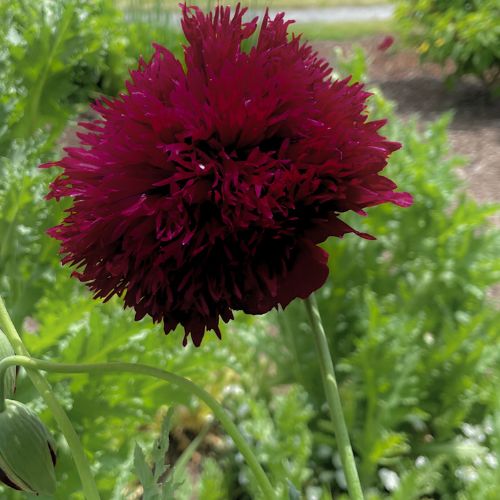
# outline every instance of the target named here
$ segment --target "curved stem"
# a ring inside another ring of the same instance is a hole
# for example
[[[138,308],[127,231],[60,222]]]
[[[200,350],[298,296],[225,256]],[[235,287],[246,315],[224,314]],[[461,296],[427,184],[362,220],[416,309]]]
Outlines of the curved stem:
[[[60,428],[69,446],[76,467],[81,480],[83,492],[87,500],[100,500],[100,496],[93,476],[83,448],[69,418],[64,410],[57,400],[50,385],[41,374],[35,371],[30,371],[28,374],[33,384],[48,406]],[[7,311],[2,297],[0,297],[0,326],[4,332],[16,353],[23,356],[23,359],[30,359],[30,355],[16,329]],[[0,384],[3,392],[3,373]]]
[[[306,309],[314,336],[326,396],[332,420],[339,449],[339,453],[344,471],[350,497],[354,500],[363,500],[363,494],[360,482],[343,412],[332,360],[315,296],[311,295],[305,302]]]
[[[226,412],[217,400],[206,391],[187,379],[169,372],[147,365],[122,362],[85,364],[77,364],[55,363],[22,356],[11,356],[0,361],[0,382],[5,371],[10,366],[16,365],[22,366],[29,370],[40,370],[59,373],[133,373],[157,378],[176,385],[201,399],[212,411],[219,420],[247,462],[258,482],[266,499],[276,499],[277,497],[271,484],[252,450]]]

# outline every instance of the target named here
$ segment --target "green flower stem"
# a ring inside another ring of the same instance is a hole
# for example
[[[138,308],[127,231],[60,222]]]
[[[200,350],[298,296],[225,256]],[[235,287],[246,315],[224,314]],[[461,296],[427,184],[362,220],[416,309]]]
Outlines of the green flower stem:
[[[57,400],[50,385],[41,374],[36,371],[30,371],[28,374],[33,384],[46,403],[63,433],[69,447],[82,484],[83,492],[87,500],[100,500],[100,496],[89,464],[79,438],[69,418],[64,410]],[[23,356],[23,359],[30,359],[29,353],[17,331],[7,311],[2,297],[0,297],[0,326],[10,342],[16,354]],[[3,374],[0,370],[0,391],[3,392]],[[3,394],[1,394],[0,409],[4,404]]]
[[[60,373],[130,373],[149,376],[174,384],[180,388],[196,396],[208,406],[219,420],[243,456],[258,482],[266,500],[275,500],[277,496],[269,480],[254,454],[251,448],[245,440],[220,403],[207,392],[186,378],[174,374],[148,365],[120,362],[85,364],[75,364],[55,363],[22,356],[11,356],[0,361],[0,385],[3,385],[3,377],[6,369],[10,366],[16,365],[25,367],[28,371],[37,370]]]
[[[352,500],[363,500],[363,494],[360,482],[343,412],[331,355],[315,296],[311,295],[308,299],[305,300],[305,304],[315,341],[325,393],[331,416],[339,449],[339,452],[347,483],[349,494]]]

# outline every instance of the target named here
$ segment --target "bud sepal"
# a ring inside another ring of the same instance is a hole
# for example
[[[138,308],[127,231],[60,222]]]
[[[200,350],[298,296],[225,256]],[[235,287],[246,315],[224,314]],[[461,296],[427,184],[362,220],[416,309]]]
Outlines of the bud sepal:
[[[54,468],[56,460],[54,439],[36,414],[20,402],[7,399],[5,403],[5,410],[0,413],[0,481],[15,489],[36,494],[53,495],[56,487],[56,481]]]

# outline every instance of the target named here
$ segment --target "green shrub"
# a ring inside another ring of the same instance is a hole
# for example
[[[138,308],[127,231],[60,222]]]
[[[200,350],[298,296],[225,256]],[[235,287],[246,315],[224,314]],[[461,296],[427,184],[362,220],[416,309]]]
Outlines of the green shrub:
[[[420,133],[416,123],[398,120],[390,104],[376,91],[371,108],[372,117],[389,116],[387,135],[404,143],[404,149],[393,156],[390,175],[415,196],[416,205],[403,211],[385,205],[371,210],[368,218],[350,222],[379,238],[375,243],[352,237],[327,242],[333,275],[318,296],[337,368],[345,408],[368,499],[414,500],[426,495],[448,499],[494,498],[500,487],[493,457],[499,452],[500,423],[497,387],[500,380],[499,313],[488,304],[487,290],[500,279],[499,232],[488,227],[487,220],[496,207],[480,206],[465,195],[453,171],[459,162],[450,157],[446,132],[449,116],[441,119]],[[43,234],[58,216],[56,206],[43,200],[48,174],[35,168],[47,147],[46,137],[38,140],[10,141],[0,168],[0,289],[14,315],[33,354],[62,362],[138,361],[162,367],[195,380],[225,403],[246,435],[258,444],[258,455],[284,493],[290,484],[304,495],[314,490],[323,499],[340,498],[344,489],[332,430],[327,418],[316,360],[301,303],[293,304],[281,318],[293,326],[277,331],[275,313],[262,318],[241,316],[223,328],[223,342],[209,336],[201,348],[181,347],[181,331],[164,339],[160,328],[147,320],[137,323],[116,299],[104,304],[92,300],[84,286],[69,278],[70,271],[59,266],[55,243]],[[122,499],[125,486],[134,481],[131,466],[135,439],[153,441],[155,417],[165,404],[186,405],[191,417],[181,424],[201,427],[207,409],[173,387],[140,377],[49,376],[81,437],[91,460],[103,498]],[[229,446],[211,447],[203,461],[198,488],[205,498],[248,498],[255,494],[255,485],[237,453]],[[60,445],[57,499],[79,498],[80,483],[66,448]],[[0,81],[8,96],[0,98],[0,111],[18,123],[15,87],[20,69],[0,51],[0,61],[8,70],[9,80]],[[21,373],[16,396],[42,410],[43,405]],[[61,116],[75,111],[70,92]],[[365,64],[358,53],[355,68],[360,77]],[[243,393],[229,395],[226,386],[242,388]],[[0,490],[3,498],[18,498],[16,493]]]
[[[166,47],[173,52],[176,57],[183,61],[182,49],[182,45],[185,41],[183,33],[168,23],[163,25],[155,24],[149,24],[139,19],[135,19],[127,25],[128,35],[127,58],[132,61],[134,67],[140,57],[148,61],[154,52],[153,43],[157,43]]]
[[[56,223],[59,211],[58,207],[50,207],[44,199],[52,173],[36,168],[44,157],[46,146],[46,137],[38,134],[29,141],[13,141],[4,156],[0,156],[0,294],[8,301],[13,318],[20,321],[34,312],[34,306],[44,294],[46,289],[54,278],[53,270],[58,268],[57,244],[45,234],[46,230]]]
[[[49,135],[45,148],[49,150],[66,125],[69,118],[87,109],[91,100],[102,94],[116,95],[122,90],[130,68],[136,67],[139,57],[147,59],[152,55],[154,42],[173,47],[178,56],[182,51],[182,33],[170,23],[166,13],[165,22],[152,25],[140,16],[129,16],[128,22],[111,0],[73,0],[25,2],[21,0],[0,3],[0,35],[3,41],[0,51],[0,71],[2,75],[0,82],[0,156],[5,155],[13,139],[29,139],[37,129],[43,128]]]
[[[312,408],[308,403],[308,396],[301,387],[275,387],[275,393],[266,398],[248,398],[248,388],[235,385],[228,387],[224,403],[231,411],[232,416],[246,438],[256,452],[256,456],[267,470],[280,498],[288,500],[289,488],[299,491],[308,483],[313,475],[308,463],[311,456],[313,439],[308,425],[313,415]],[[243,488],[251,493],[251,498],[261,498],[260,490],[246,465],[241,464],[241,457],[237,457],[236,462],[241,472],[235,478],[236,485],[232,488]]]
[[[376,91],[372,101],[372,116],[388,116],[387,136],[403,142],[404,148],[394,155],[388,168],[396,182],[414,195],[416,204],[404,211],[383,206],[372,209],[366,219],[348,220],[361,230],[378,236],[376,243],[350,237],[342,241],[331,239],[325,245],[330,254],[331,278],[319,295],[319,301],[337,366],[345,408],[364,486],[378,492],[374,498],[386,497],[379,492],[387,490],[387,470],[392,478],[393,498],[416,499],[424,495],[436,495],[441,498],[482,498],[465,492],[480,491],[474,477],[493,477],[498,471],[486,463],[498,448],[498,428],[474,440],[463,431],[464,427],[484,428],[489,421],[498,423],[497,387],[500,380],[500,312],[489,303],[488,289],[500,280],[500,232],[489,225],[488,219],[499,207],[478,204],[466,195],[455,173],[458,160],[450,156],[446,131],[450,116],[444,116],[422,133],[414,122],[403,123],[394,116],[391,105]],[[290,354],[278,360],[280,377],[298,380],[313,398],[318,413],[315,428],[318,441],[336,449],[326,412],[320,412],[323,396],[302,304],[294,304],[286,313],[290,327],[282,332]],[[325,468],[332,467],[329,460],[323,463]],[[471,469],[475,474],[460,474]]]
[[[477,75],[489,88],[498,85],[500,78],[500,5],[497,0],[399,0],[396,15],[403,30],[410,39],[419,45],[419,51],[423,59],[433,61],[443,65],[450,59],[455,65],[455,77],[467,74]]]
[[[7,129],[9,137],[28,138],[39,128],[48,129],[56,138],[63,129],[68,118],[78,110],[78,105],[87,104],[97,90],[107,93],[115,93],[120,89],[130,61],[122,56],[127,45],[122,19],[110,0],[73,0],[25,2],[21,0],[0,3],[0,34],[3,40],[0,52],[0,67],[2,74],[0,105],[3,139],[0,134],[0,148],[5,147],[9,139],[5,135]]]

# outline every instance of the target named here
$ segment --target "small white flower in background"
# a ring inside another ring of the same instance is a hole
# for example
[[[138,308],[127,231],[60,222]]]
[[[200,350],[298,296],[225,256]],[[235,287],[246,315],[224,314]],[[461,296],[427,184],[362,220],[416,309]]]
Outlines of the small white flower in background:
[[[491,453],[487,453],[484,458],[485,463],[490,467],[494,469],[496,469],[498,466],[498,461],[497,457],[493,454]]]
[[[246,403],[241,403],[243,404],[239,405],[236,411],[236,415],[241,419],[242,419],[248,415],[249,415],[250,411],[250,408],[248,404]]]
[[[244,391],[240,385],[235,384],[232,384],[225,386],[222,392],[223,397],[224,396],[235,395],[241,395],[245,392]]]
[[[306,499],[309,500],[320,500],[322,496],[323,490],[319,487],[315,487],[311,486],[306,489]]]
[[[493,434],[494,430],[495,430],[492,417],[491,416],[487,416],[484,421],[483,425],[484,431],[487,435],[489,435]]]
[[[347,482],[343,471],[342,470],[339,470],[335,471],[335,478],[337,483],[341,489],[346,490],[347,490]]]
[[[242,471],[238,473],[238,480],[239,484],[243,485],[247,485],[249,484],[249,480],[246,474]]]
[[[339,453],[335,452],[332,457],[332,461],[334,466],[338,469],[342,469],[342,465]]]
[[[432,333],[428,332],[425,332],[423,336],[423,339],[426,345],[430,346],[434,344],[435,343],[435,339]]]
[[[479,477],[479,475],[477,471],[474,467],[470,466],[464,466],[457,468],[455,472],[456,477],[467,483],[471,483],[477,481]]]
[[[479,442],[484,442],[486,438],[485,434],[480,426],[474,426],[470,424],[466,423],[464,423],[461,427],[462,432],[466,437]]]
[[[397,473],[389,469],[383,468],[379,470],[379,475],[380,479],[386,490],[391,492],[397,490],[400,484],[400,479]]]
[[[9,27],[9,29],[7,33],[6,40],[7,41],[12,45],[17,46],[21,45],[23,41],[23,39],[17,30],[13,27]]]
[[[424,466],[428,463],[428,461],[427,457],[423,456],[418,456],[415,461],[415,466],[418,468],[420,468]]]
[[[324,444],[320,444],[317,448],[317,452],[316,453],[319,458],[326,459],[332,455],[332,448],[329,446]]]

